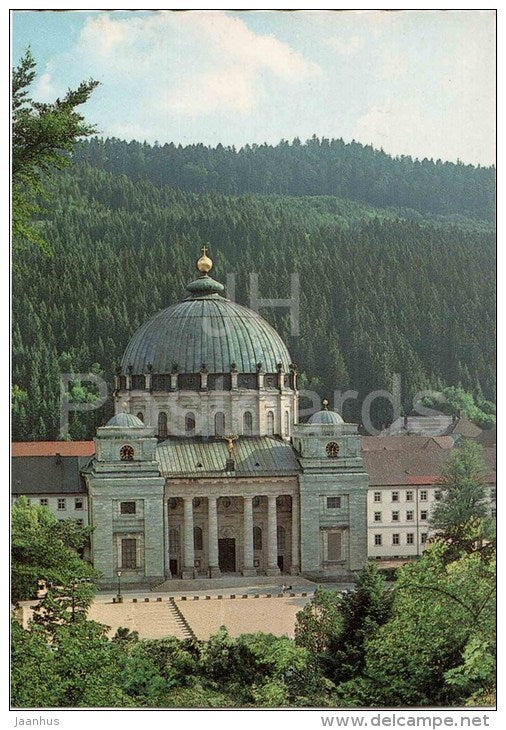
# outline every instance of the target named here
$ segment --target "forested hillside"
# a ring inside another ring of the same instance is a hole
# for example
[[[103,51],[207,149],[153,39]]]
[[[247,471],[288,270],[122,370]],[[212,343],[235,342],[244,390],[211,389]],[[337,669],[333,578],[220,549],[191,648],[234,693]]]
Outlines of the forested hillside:
[[[195,193],[162,184],[150,162],[154,150],[136,143],[94,143],[80,147],[79,157],[115,149],[121,159],[100,162],[106,170],[81,160],[56,177],[41,230],[53,249],[52,258],[33,248],[17,252],[14,270],[13,332],[14,434],[15,439],[53,439],[59,435],[59,372],[103,371],[109,383],[131,334],[152,314],[182,297],[186,283],[194,276],[194,264],[202,244],[209,243],[216,277],[225,283],[227,274],[236,273],[236,300],[248,305],[249,273],[260,274],[260,297],[287,298],[290,294],[290,273],[299,272],[301,285],[300,336],[291,337],[288,310],[264,309],[260,312],[279,329],[302,373],[301,384],[331,399],[333,389],[356,389],[362,396],[374,389],[391,388],[393,373],[402,373],[403,400],[408,409],[414,392],[427,386],[461,385],[477,397],[494,398],[494,234],[486,201],[490,171],[454,166],[455,185],[448,185],[446,206],[453,216],[443,216],[428,182],[419,189],[427,195],[430,217],[422,214],[412,199],[411,211],[398,209],[408,201],[401,191],[387,191],[395,210],[328,196],[225,195],[217,191]],[[111,406],[74,420],[70,434],[75,438],[89,437],[110,412]],[[360,421],[360,403],[348,402],[345,418]],[[388,404],[378,400],[375,415],[378,420],[390,418]],[[463,183],[467,174],[481,191],[473,196]],[[222,185],[235,185],[233,172],[220,174]],[[164,169],[183,188],[188,187],[168,165]],[[407,190],[417,190],[410,174],[406,173]]]
[[[354,142],[346,145],[342,139],[313,138],[302,145],[297,138],[291,143],[282,140],[278,145],[247,145],[239,150],[221,145],[213,148],[198,144],[184,147],[168,144],[151,146],[145,143],[95,138],[82,143],[76,148],[75,157],[107,171],[126,175],[135,181],[145,179],[159,186],[170,185],[191,192],[217,191],[234,195],[248,193],[305,196],[328,195],[350,199],[381,207],[409,207],[423,213],[464,215],[492,221],[494,217],[495,169],[425,159],[420,161],[407,156],[393,158],[382,151]]]

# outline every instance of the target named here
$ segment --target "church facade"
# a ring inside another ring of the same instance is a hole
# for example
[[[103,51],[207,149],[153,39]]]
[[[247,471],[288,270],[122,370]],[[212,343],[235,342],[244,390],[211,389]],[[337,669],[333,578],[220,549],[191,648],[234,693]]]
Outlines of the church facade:
[[[192,579],[200,575],[217,577],[227,572],[249,576],[285,573],[350,578],[367,560],[367,501],[368,477],[362,460],[357,428],[326,407],[304,424],[298,424],[297,370],[280,335],[259,314],[224,297],[224,287],[209,275],[212,265],[205,249],[197,263],[198,277],[188,285],[186,298],[154,316],[133,335],[116,376],[116,415],[96,432],[94,457],[82,472],[88,497],[88,520],[93,528],[90,557],[106,583],[114,580],[119,570],[125,582],[157,583],[173,577]]]

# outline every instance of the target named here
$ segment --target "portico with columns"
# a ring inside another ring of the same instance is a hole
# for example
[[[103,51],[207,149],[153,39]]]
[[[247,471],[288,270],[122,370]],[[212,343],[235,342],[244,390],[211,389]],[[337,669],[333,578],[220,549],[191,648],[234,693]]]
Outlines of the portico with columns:
[[[167,538],[166,576],[189,579],[199,576],[218,577],[225,573],[233,573],[247,577],[259,575],[278,575],[282,572],[297,575],[300,571],[300,533],[298,484],[296,478],[279,478],[267,486],[256,480],[248,480],[247,484],[233,484],[218,480],[201,483],[182,482],[176,485],[170,480],[165,489],[165,526]]]

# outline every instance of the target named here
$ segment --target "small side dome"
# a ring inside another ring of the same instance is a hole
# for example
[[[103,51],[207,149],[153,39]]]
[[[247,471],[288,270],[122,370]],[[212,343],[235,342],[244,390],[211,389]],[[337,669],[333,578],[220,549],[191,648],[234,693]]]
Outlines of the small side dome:
[[[309,424],[318,425],[339,425],[344,423],[344,421],[340,414],[334,411],[328,409],[328,401],[324,399],[322,403],[324,407],[323,410],[317,412],[310,417],[308,421]]]
[[[145,424],[136,416],[130,413],[120,412],[115,415],[107,422],[106,427],[136,428],[145,427]]]

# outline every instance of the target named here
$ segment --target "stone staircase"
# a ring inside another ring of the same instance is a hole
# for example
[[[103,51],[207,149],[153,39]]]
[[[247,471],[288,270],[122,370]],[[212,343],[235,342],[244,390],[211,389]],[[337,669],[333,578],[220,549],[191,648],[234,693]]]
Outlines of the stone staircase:
[[[178,629],[177,638],[184,639],[197,639],[192,629],[187,620],[177,605],[173,597],[168,598],[168,608]]]

